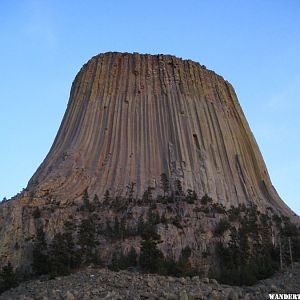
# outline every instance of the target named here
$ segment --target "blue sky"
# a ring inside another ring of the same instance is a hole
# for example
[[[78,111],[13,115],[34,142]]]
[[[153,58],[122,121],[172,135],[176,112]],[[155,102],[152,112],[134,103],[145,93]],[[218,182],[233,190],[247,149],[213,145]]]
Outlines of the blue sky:
[[[300,109],[299,99],[300,73],[300,1],[284,0],[238,0],[194,0],[175,1],[162,0],[140,1],[136,0],[86,1],[66,1],[0,0],[0,7],[0,115],[2,123],[0,127],[0,165],[1,169],[0,188],[0,198],[13,196],[24,187],[49,150],[59,126],[67,104],[72,81],[82,65],[92,56],[102,52],[117,51],[172,54],[197,61],[220,74],[232,83],[264,157],[273,183],[280,195],[293,210],[300,215],[300,206],[298,189],[300,165],[299,151]]]

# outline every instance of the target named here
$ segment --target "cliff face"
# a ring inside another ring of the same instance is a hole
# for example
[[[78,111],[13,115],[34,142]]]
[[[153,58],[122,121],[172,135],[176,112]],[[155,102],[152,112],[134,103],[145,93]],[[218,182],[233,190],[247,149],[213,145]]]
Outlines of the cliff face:
[[[160,175],[165,172],[174,191],[177,179],[181,182],[184,191],[194,189],[200,198],[206,193],[215,201],[227,207],[242,205],[256,204],[259,210],[292,216],[292,212],[280,198],[272,185],[261,154],[242,111],[232,86],[220,76],[197,63],[165,55],[146,55],[122,53],[106,53],[94,57],[80,70],[73,83],[67,109],[57,136],[49,153],[30,181],[26,190],[15,198],[0,205],[0,265],[9,260],[15,265],[29,265],[32,259],[32,241],[38,228],[42,227],[48,240],[61,231],[66,220],[71,220],[77,227],[83,218],[93,218],[98,231],[99,253],[105,261],[111,260],[112,249],[122,249],[126,252],[133,245],[139,252],[138,220],[154,213],[164,220],[155,224],[163,242],[160,247],[164,254],[178,258],[182,249],[188,245],[193,252],[191,260],[195,266],[203,261],[200,254],[214,245],[212,232],[223,215],[211,213],[211,209],[203,207],[197,201],[193,204],[177,201],[173,204],[142,202],[138,200],[149,186],[153,188],[153,196],[163,194],[160,184]],[[102,233],[115,219],[126,223],[127,238],[122,238],[118,247],[116,241]],[[82,196],[85,190],[92,198],[96,193],[101,201],[92,215],[82,210]],[[110,190],[110,196],[120,196],[121,203],[102,203],[105,190]],[[33,216],[37,206],[41,210],[41,216]],[[134,190],[129,191],[128,186],[135,182]],[[211,215],[206,219],[205,210]]]
[[[193,189],[200,195],[207,193],[214,199],[228,207],[240,203],[255,203],[262,208],[269,206],[289,211],[280,199],[272,185],[260,152],[239,104],[233,87],[220,76],[197,63],[171,56],[112,53],[107,53],[93,57],[80,71],[73,82],[68,107],[54,143],[47,157],[30,181],[28,188],[43,193],[52,193],[63,201],[66,197],[77,198],[86,188],[92,194],[103,195],[107,189],[116,195],[125,195],[128,183],[136,182],[136,196],[141,196],[148,186],[159,189],[160,173],[166,173],[172,183],[178,178],[182,183],[184,190]]]

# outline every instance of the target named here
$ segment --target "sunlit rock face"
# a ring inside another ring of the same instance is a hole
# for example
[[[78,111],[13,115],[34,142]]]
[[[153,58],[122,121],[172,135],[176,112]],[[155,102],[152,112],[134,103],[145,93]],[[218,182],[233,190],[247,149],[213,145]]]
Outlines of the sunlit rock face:
[[[136,196],[140,197],[148,186],[155,188],[156,194],[160,192],[160,173],[166,173],[172,184],[176,180],[180,180],[184,190],[193,189],[200,196],[206,193],[227,207],[241,203],[255,203],[260,208],[270,207],[290,212],[273,187],[261,154],[240,106],[234,90],[230,83],[198,63],[168,55],[158,55],[119,53],[106,53],[95,56],[85,64],[77,75],[72,86],[68,106],[58,133],[49,153],[29,183],[28,188],[40,194],[47,193],[53,194],[62,201],[80,196],[86,188],[92,194],[103,195],[106,190],[110,190],[113,195],[125,195],[127,184],[134,182]]]
[[[300,221],[280,198],[272,185],[261,154],[242,111],[232,86],[220,76],[193,61],[180,59],[170,55],[146,55],[122,53],[108,53],[95,56],[80,70],[72,85],[68,106],[58,133],[49,153],[28,184],[27,189],[9,201],[0,204],[0,267],[9,261],[15,266],[30,272],[32,260],[32,247],[38,228],[43,228],[49,243],[57,232],[62,232],[66,221],[71,221],[76,229],[83,219],[92,218],[98,230],[97,237],[99,244],[97,252],[103,261],[108,264],[115,249],[121,249],[125,252],[133,246],[139,253],[140,245],[140,236],[132,233],[128,238],[116,241],[107,237],[103,232],[107,223],[112,224],[117,219],[123,221],[131,232],[138,229],[140,219],[146,220],[152,209],[166,222],[157,224],[156,229],[162,240],[160,247],[166,257],[179,257],[183,248],[189,246],[192,251],[191,264],[195,266],[203,265],[206,269],[216,261],[213,250],[220,239],[213,234],[223,215],[203,211],[200,201],[190,204],[178,199],[171,204],[163,204],[155,196],[164,194],[160,185],[161,174],[165,173],[169,179],[172,192],[179,180],[185,193],[189,188],[197,192],[199,199],[206,194],[226,207],[255,204],[259,210],[272,214],[292,216],[295,222]],[[92,214],[83,210],[83,196],[87,191],[91,201],[97,193],[99,206]],[[138,200],[149,186],[153,188],[153,200],[151,205]],[[135,201],[129,201],[127,186],[135,182],[130,199]],[[110,191],[110,203],[105,203],[103,196],[106,190]],[[213,255],[205,260],[201,255],[209,249]],[[113,200],[121,201],[121,209],[115,207]],[[36,214],[37,207],[41,213]]]

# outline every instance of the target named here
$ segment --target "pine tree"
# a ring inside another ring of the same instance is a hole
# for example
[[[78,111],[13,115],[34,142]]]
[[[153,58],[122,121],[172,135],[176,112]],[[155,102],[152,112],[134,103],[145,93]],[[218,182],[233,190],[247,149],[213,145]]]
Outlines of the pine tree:
[[[95,256],[95,248],[97,244],[96,235],[96,231],[94,222],[90,219],[83,219],[80,224],[79,228],[78,237],[78,243],[81,248],[81,255],[82,259],[86,262],[90,262],[94,260],[95,259],[94,254]]]
[[[129,266],[134,267],[137,265],[137,255],[136,251],[134,247],[131,247],[131,248],[127,256],[128,264]]]
[[[96,209],[100,207],[101,203],[100,205],[100,201],[99,198],[97,194],[95,194],[93,200],[93,205]]]
[[[54,237],[49,247],[49,258],[50,272],[52,276],[65,275],[69,274],[70,272],[70,254],[68,250],[68,245],[64,237],[61,233],[57,233]]]
[[[207,205],[211,203],[212,203],[212,198],[210,197],[206,194],[201,198],[201,204],[203,205]]]
[[[133,196],[135,191],[135,187],[136,183],[135,182],[131,182],[131,183],[127,185],[127,196],[130,202],[131,201],[133,200]]]
[[[74,240],[73,235],[75,231],[75,227],[73,223],[69,221],[66,221],[64,224],[64,228],[63,237],[64,241],[65,241],[68,254],[67,262],[68,268],[72,269],[73,268],[78,266],[80,262],[80,260],[78,256],[78,254],[75,250],[75,244]]]
[[[109,205],[111,201],[110,193],[109,190],[106,190],[104,195],[103,204],[105,205]]]
[[[187,203],[192,204],[196,203],[194,202],[197,201],[198,198],[197,193],[193,190],[189,189],[188,188],[187,193],[186,199]]]
[[[41,217],[41,213],[39,207],[36,207],[33,213],[34,220],[35,219],[37,219]]]
[[[170,190],[170,185],[169,180],[166,174],[164,173],[163,172],[160,176],[160,180],[161,188],[163,191],[163,197],[166,198],[164,197],[168,196],[168,194]]]
[[[154,231],[152,227],[148,226],[144,229],[142,236],[141,249],[140,254],[139,263],[142,269],[144,269],[144,270],[152,273],[159,272],[163,262],[163,257],[164,259],[162,252],[158,249],[157,245],[161,242],[160,240],[160,236]]]
[[[47,274],[49,271],[49,263],[47,250],[47,244],[45,236],[45,234],[42,227],[37,228],[37,233],[34,242],[32,255],[33,253],[33,261],[32,265],[34,272],[38,275]]]
[[[144,230],[145,225],[143,216],[141,215],[138,220],[137,231],[138,234],[142,235]]]
[[[181,181],[178,179],[176,179],[175,182],[175,192],[176,196],[182,197],[183,195],[184,197],[184,194]]]
[[[121,237],[120,236],[120,225],[118,217],[116,215],[114,223],[114,236],[117,238]]]
[[[145,204],[148,204],[152,202],[153,201],[152,190],[153,192],[153,187],[148,187],[143,194],[142,198],[142,202]]]
[[[16,286],[17,286],[17,282],[16,275],[10,262],[8,262],[8,264],[2,268],[1,272],[0,273],[0,294],[6,290],[7,290]]]
[[[82,199],[83,203],[83,209],[86,210],[90,211],[91,208],[90,203],[89,197],[87,189],[84,192]]]

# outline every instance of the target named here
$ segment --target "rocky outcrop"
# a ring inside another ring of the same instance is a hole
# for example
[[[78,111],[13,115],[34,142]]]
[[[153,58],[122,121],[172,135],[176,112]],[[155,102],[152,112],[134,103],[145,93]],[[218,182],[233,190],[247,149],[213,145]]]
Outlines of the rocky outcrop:
[[[261,281],[254,286],[248,287],[238,287],[219,284],[216,280],[205,278],[200,279],[196,276],[192,278],[178,278],[128,272],[112,272],[106,269],[89,269],[71,275],[66,277],[59,277],[54,280],[44,281],[37,280],[21,284],[18,288],[5,292],[0,298],[2,300],[61,299],[75,300],[84,299],[128,299],[132,300],[145,299],[176,299],[180,300],[197,299],[222,299],[235,300],[239,299],[250,300],[254,299],[259,300],[269,299],[269,294],[278,293],[298,293],[300,289],[299,275],[300,277],[300,267],[298,263],[294,269],[283,273],[279,273],[272,278]]]
[[[81,219],[89,217],[81,209],[83,192],[87,191],[91,198],[97,195],[102,203],[105,191],[109,190],[111,196],[126,196],[118,199],[128,199],[130,193],[137,203],[146,189],[151,186],[153,195],[163,194],[160,184],[160,174],[166,173],[174,192],[176,181],[180,181],[184,191],[191,189],[197,192],[199,200],[206,193],[216,202],[222,204],[227,208],[241,204],[249,205],[255,204],[259,210],[291,216],[292,212],[280,198],[271,183],[264,161],[249,127],[232,86],[220,76],[195,62],[166,55],[146,55],[122,53],[106,53],[95,56],[80,70],[73,83],[67,109],[51,150],[28,184],[27,189],[9,201],[0,205],[0,265],[10,260],[15,266],[28,266],[32,259],[31,243],[38,227],[43,227],[48,240],[61,231],[65,221],[71,219],[78,225]],[[214,215],[206,219],[199,204],[176,203],[172,205],[158,204],[155,213],[168,218],[169,226],[157,225],[157,229],[163,240],[160,250],[178,257],[183,247],[189,245],[195,253],[206,250],[212,237],[212,232],[219,219]],[[124,200],[122,211],[117,213],[111,206],[101,207],[93,213],[96,225],[101,227],[107,221],[112,222],[116,217],[123,220],[133,228],[137,227],[138,218],[145,218],[152,203],[127,206]],[[99,233],[100,253],[109,258],[113,244]],[[126,250],[131,245],[139,247],[139,236],[122,242],[121,248]],[[38,206],[42,217],[36,218],[32,215]],[[174,221],[178,216],[185,223],[174,226]],[[127,188],[130,183],[135,183],[134,189]],[[197,263],[196,254],[193,260]]]
[[[110,190],[113,194],[124,195],[127,191],[126,186],[132,182],[136,183],[136,197],[141,196],[148,186],[159,189],[160,173],[166,173],[173,183],[178,178],[182,183],[184,189],[193,189],[201,196],[206,193],[227,207],[241,203],[256,203],[261,209],[268,206],[290,213],[289,209],[281,200],[272,185],[263,159],[240,106],[233,87],[220,76],[195,62],[166,55],[146,55],[122,53],[107,53],[95,56],[80,70],[73,83],[67,109],[57,136],[51,149],[45,160],[31,179],[27,189],[36,191],[40,195],[50,192],[61,201],[78,197],[86,189],[92,194],[103,195],[106,190]]]

